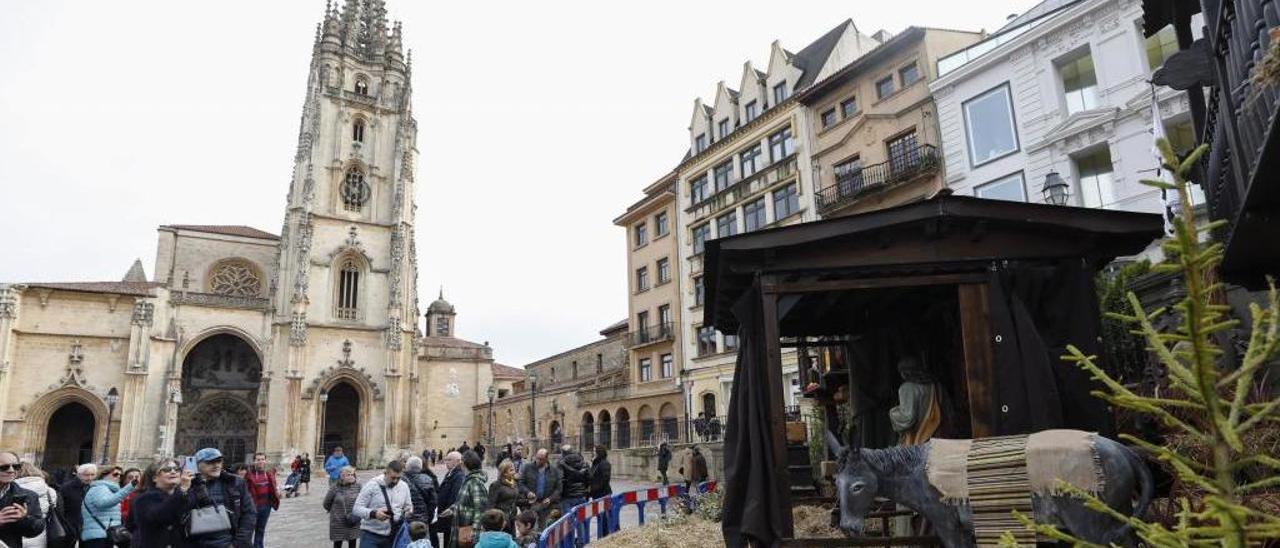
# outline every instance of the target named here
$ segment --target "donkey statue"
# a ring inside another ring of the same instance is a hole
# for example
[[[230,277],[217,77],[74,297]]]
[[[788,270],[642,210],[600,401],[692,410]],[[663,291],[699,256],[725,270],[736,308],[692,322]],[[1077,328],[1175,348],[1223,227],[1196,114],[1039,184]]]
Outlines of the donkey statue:
[[[835,481],[839,507],[839,528],[850,534],[861,535],[866,514],[877,495],[911,509],[927,519],[944,545],[950,548],[975,546],[973,513],[967,501],[948,500],[930,481],[929,466],[932,445],[939,444],[939,449],[952,440],[935,440],[919,445],[881,449],[845,448],[829,430],[825,440],[840,458]],[[1126,515],[1142,515],[1151,501],[1154,489],[1151,474],[1140,457],[1124,445],[1105,437],[1074,431],[1060,431],[1088,437],[1093,446],[1084,448],[1087,459],[1091,450],[1092,462],[1088,463],[1098,475],[1096,495],[1113,509]],[[1082,499],[1054,492],[1037,493],[1033,490],[1030,494],[1033,517],[1037,523],[1057,525],[1084,540],[1103,545],[1111,543],[1133,546],[1134,540],[1128,525],[1085,507]],[[1136,509],[1131,505],[1136,490],[1139,496]],[[965,467],[963,458],[958,466]]]

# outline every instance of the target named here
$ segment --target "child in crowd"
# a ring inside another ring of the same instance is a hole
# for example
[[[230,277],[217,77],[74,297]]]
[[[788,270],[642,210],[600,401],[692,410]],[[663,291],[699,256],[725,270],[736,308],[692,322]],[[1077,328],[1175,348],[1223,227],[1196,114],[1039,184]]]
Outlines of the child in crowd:
[[[517,516],[514,528],[516,532],[515,541],[520,548],[536,547],[538,540],[539,531],[537,529],[538,514],[534,511],[530,510],[526,510]]]
[[[504,512],[496,509],[491,509],[482,514],[479,521],[482,531],[479,535],[475,548],[519,548],[510,534],[504,531],[506,519]]]
[[[432,548],[431,542],[428,538],[429,526],[421,521],[411,521],[408,526],[409,532],[409,536],[411,541],[405,548]]]

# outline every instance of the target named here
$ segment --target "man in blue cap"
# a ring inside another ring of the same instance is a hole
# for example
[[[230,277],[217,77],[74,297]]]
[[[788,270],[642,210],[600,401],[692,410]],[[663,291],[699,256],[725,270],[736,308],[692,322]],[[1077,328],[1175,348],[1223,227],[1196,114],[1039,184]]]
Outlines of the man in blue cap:
[[[192,484],[190,492],[193,508],[220,505],[226,509],[230,523],[230,529],[210,532],[188,538],[191,545],[200,548],[252,548],[257,515],[253,500],[245,482],[238,476],[223,470],[223,456],[217,448],[204,448],[195,453],[198,473]]]

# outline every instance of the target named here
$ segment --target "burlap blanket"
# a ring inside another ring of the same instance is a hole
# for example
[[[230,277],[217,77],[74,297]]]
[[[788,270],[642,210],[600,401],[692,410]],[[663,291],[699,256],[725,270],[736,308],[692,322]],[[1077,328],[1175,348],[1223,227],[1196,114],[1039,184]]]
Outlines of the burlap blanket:
[[[1028,485],[1032,493],[1042,495],[1058,493],[1057,480],[1061,479],[1078,488],[1093,494],[1099,493],[1104,485],[1100,464],[1094,451],[1093,433],[1075,430],[1047,430],[1026,436],[1025,461],[1019,465],[1025,466]],[[927,467],[927,478],[930,484],[941,493],[944,501],[953,504],[967,504],[970,498],[970,458],[973,443],[987,443],[983,440],[958,440],[934,439],[930,442]]]

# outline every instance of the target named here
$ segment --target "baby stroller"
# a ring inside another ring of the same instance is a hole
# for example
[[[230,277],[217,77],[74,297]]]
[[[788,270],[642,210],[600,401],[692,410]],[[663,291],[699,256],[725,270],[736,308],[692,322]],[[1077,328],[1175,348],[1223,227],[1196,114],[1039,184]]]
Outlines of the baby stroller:
[[[289,474],[286,480],[283,490],[286,498],[298,496],[297,490],[301,476],[300,471],[294,471]]]

